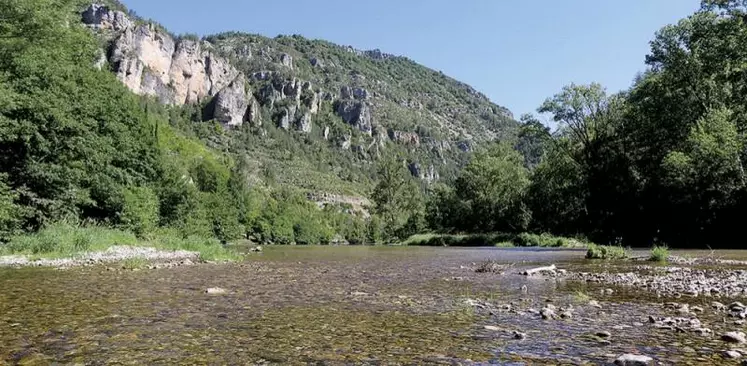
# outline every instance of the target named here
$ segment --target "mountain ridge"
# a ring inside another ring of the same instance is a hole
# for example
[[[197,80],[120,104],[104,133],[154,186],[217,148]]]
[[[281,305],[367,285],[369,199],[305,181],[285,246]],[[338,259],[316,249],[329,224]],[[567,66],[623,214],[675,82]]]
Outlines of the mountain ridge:
[[[366,192],[374,178],[370,163],[391,150],[404,157],[411,174],[426,183],[452,179],[476,146],[497,140],[515,139],[518,125],[509,110],[492,102],[487,96],[466,84],[403,56],[386,53],[378,49],[362,50],[322,40],[311,40],[298,35],[269,37],[241,32],[227,32],[201,37],[190,35],[175,36],[156,23],[135,16],[119,2],[88,4],[81,13],[82,22],[95,31],[104,42],[104,56],[99,66],[111,69],[128,88],[138,94],[154,97],[163,104],[200,106],[202,116],[198,122],[217,121],[224,127],[271,139],[287,140],[273,129],[288,132],[299,144],[303,156],[311,151],[329,150],[325,155],[342,154],[342,158],[334,158],[354,172],[340,172],[332,161],[323,173],[361,188],[359,192]],[[244,146],[244,156],[262,156],[256,147]],[[261,153],[272,153],[275,149],[267,145]],[[297,179],[290,184],[307,188]],[[274,160],[273,165],[285,164]]]

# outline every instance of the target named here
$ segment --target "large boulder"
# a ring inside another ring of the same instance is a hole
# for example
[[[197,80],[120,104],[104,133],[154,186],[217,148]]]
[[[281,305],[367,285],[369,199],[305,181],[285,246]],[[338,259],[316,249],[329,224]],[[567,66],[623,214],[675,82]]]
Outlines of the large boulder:
[[[372,133],[372,128],[373,122],[370,107],[366,103],[361,101],[341,100],[336,103],[335,111],[345,122],[357,128],[364,133],[370,136]]]
[[[245,81],[243,75],[239,75],[226,87],[218,93],[215,99],[214,114],[214,118],[226,126],[233,127],[241,126],[244,122],[247,115],[247,110],[249,107],[249,101],[247,97],[247,93],[245,87]]]

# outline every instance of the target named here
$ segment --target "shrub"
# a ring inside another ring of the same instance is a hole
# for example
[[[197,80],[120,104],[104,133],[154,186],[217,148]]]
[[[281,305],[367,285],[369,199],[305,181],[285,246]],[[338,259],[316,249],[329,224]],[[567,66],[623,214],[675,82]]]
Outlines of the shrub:
[[[649,261],[662,262],[666,262],[669,256],[669,248],[665,245],[654,245],[651,250],[650,255]]]
[[[159,205],[158,198],[152,190],[146,187],[131,187],[123,190],[123,206],[119,216],[119,220],[123,228],[130,230],[140,237],[152,232],[156,228],[159,218]]]
[[[587,259],[593,259],[616,260],[627,259],[629,256],[629,251],[621,246],[608,246],[593,244],[589,244],[588,249],[586,256]]]

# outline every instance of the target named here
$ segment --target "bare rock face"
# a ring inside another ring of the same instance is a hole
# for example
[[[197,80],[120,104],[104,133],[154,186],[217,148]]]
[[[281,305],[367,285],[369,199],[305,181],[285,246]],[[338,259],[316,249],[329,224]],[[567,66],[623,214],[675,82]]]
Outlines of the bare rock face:
[[[293,57],[288,54],[284,53],[280,55],[280,62],[282,65],[291,69],[293,69]]]
[[[345,122],[357,128],[361,131],[370,136],[372,133],[372,128],[373,122],[370,107],[366,103],[361,101],[341,100],[336,103],[335,111]]]
[[[366,89],[362,88],[354,88],[353,87],[352,92],[354,99],[359,100],[367,100],[369,96],[369,92]]]
[[[278,115],[277,126],[282,129],[289,130],[295,118],[296,110],[293,106],[291,106],[282,109]]]
[[[82,13],[83,22],[95,29],[107,29],[120,32],[114,39],[109,61],[120,80],[131,90],[137,94],[155,96],[163,103],[181,105],[187,103],[197,103],[215,95],[233,81],[239,73],[226,60],[216,56],[207,49],[204,43],[198,40],[186,39],[175,40],[169,35],[151,24],[136,25],[123,13],[110,10],[104,6],[93,5]]]
[[[175,95],[174,99],[177,104],[196,103],[210,94],[211,84],[207,74],[206,59],[207,55],[201,49],[199,42],[191,40],[182,40],[177,44],[176,49],[172,57],[172,63],[169,71],[168,78],[169,82],[173,87]]]
[[[406,145],[411,145],[416,147],[420,147],[420,138],[418,134],[414,132],[408,132],[398,131],[391,129],[388,130],[388,135],[391,140],[398,143]]]
[[[417,162],[412,162],[408,164],[408,168],[413,177],[417,178],[424,181],[429,184],[437,181],[440,177],[434,165],[429,165],[426,169],[422,169],[421,165]]]
[[[243,75],[239,75],[237,78],[217,94],[215,101],[214,114],[214,118],[226,126],[233,127],[241,126],[244,122],[247,115],[247,110],[249,107],[249,102],[247,97],[247,93],[245,89],[245,83]]]
[[[296,129],[304,133],[310,133],[312,129],[312,116],[310,112],[303,113],[296,123]]]
[[[107,6],[99,4],[91,4],[82,14],[83,23],[92,28],[100,30],[104,30],[121,31],[132,26],[132,22],[124,12],[111,10]]]
[[[260,106],[256,99],[252,98],[247,109],[246,114],[245,121],[249,121],[253,127],[260,127],[262,124],[262,120],[260,110]]]

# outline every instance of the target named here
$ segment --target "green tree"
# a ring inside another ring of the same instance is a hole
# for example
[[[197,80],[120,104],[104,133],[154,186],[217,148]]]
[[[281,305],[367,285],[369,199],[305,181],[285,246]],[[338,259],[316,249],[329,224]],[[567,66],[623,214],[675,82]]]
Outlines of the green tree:
[[[374,211],[382,220],[384,239],[389,241],[401,239],[398,234],[413,214],[422,209],[419,189],[405,165],[403,160],[395,156],[388,156],[380,161],[378,167],[378,180],[371,197],[375,205]]]
[[[524,158],[510,146],[506,144],[496,144],[483,151],[477,152],[470,162],[462,171],[455,183],[456,195],[465,207],[456,211],[464,215],[462,230],[486,232],[487,231],[501,231],[514,232],[526,230],[530,220],[530,214],[524,203],[525,192],[530,183],[528,171],[524,166]]]

